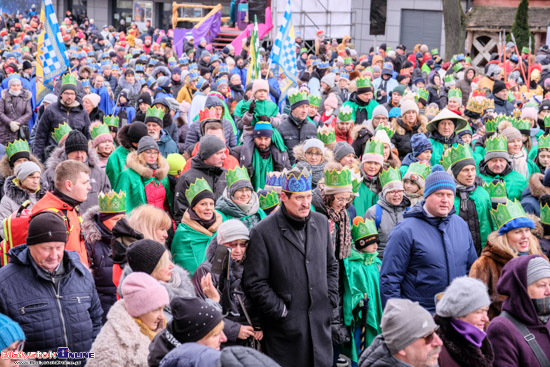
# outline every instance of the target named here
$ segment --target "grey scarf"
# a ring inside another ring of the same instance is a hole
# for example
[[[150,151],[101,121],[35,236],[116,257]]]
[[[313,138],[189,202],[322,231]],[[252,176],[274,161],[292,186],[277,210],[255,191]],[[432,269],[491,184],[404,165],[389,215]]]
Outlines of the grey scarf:
[[[458,182],[455,177],[456,190],[460,197],[460,210],[465,212],[466,210],[467,212],[467,199],[468,201],[470,195],[476,188],[475,184],[470,186],[465,186]]]
[[[532,299],[532,301],[535,307],[539,320],[544,324],[545,324],[549,321],[550,317],[550,297],[546,297],[544,298],[536,299]]]

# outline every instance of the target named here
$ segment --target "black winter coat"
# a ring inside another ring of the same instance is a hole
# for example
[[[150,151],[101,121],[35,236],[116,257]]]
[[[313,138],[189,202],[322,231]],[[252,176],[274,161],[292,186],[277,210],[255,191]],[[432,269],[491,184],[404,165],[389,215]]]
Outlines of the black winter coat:
[[[265,218],[252,228],[250,235],[250,245],[247,250],[243,278],[243,288],[252,301],[260,316],[261,327],[264,333],[263,344],[264,352],[283,367],[298,366],[332,367],[331,315],[338,303],[338,268],[330,238],[328,220],[322,214],[311,212],[302,232],[305,236],[305,241],[299,241],[299,232],[291,225],[283,206],[277,212]],[[285,308],[288,313],[283,317]]]
[[[238,159],[241,167],[246,167],[251,180],[254,175],[253,158],[254,152],[256,148],[252,136],[248,136],[244,138],[245,142],[232,150],[231,154]],[[289,169],[291,168],[288,157],[288,152],[282,152],[273,144],[271,144],[270,149],[273,162],[273,171],[281,171],[285,168]]]
[[[296,160],[293,153],[293,148],[302,142],[308,139],[317,137],[317,130],[314,124],[308,121],[307,119],[300,122],[295,119],[291,114],[281,116],[281,122],[278,128],[277,128],[281,135],[288,150],[289,160],[292,166]]]
[[[505,100],[496,97],[492,94],[487,97],[494,100],[495,112],[497,114],[512,115],[512,114],[514,110],[514,105],[511,103]]]

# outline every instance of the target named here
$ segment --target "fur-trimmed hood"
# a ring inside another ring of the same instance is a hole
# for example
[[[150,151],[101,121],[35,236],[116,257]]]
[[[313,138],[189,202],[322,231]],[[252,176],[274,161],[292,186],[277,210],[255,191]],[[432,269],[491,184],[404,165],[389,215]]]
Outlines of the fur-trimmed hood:
[[[296,159],[296,161],[306,161],[305,153],[304,148],[304,143],[301,143],[293,148],[293,152]],[[332,161],[334,161],[334,155],[333,151],[326,147],[325,147],[323,156],[324,158],[324,162],[326,163]]]
[[[543,186],[544,174],[540,173],[533,173],[530,178],[528,183],[531,194],[531,195],[537,199],[540,199],[541,196],[548,194],[550,194],[550,187]]]
[[[54,171],[59,164],[68,159],[65,153],[65,147],[61,146],[54,149],[50,156],[46,162],[46,169]],[[94,149],[88,149],[87,153],[88,157],[87,161],[85,163],[91,168],[99,167],[100,166],[99,162],[99,158],[97,154]]]
[[[20,204],[29,199],[29,193],[14,182],[15,176],[10,176],[6,178],[4,185],[4,195],[12,199],[15,203]],[[36,194],[36,201],[40,200],[46,194],[47,190],[47,184],[41,176],[40,183],[40,187]]]
[[[97,206],[90,207],[82,216],[82,230],[84,233],[84,238],[87,244],[92,244],[102,239],[102,235],[96,223],[96,217],[100,212],[98,204]]]
[[[161,180],[167,176],[170,168],[165,158],[160,154],[158,156],[157,161],[159,168],[155,171],[146,165],[140,163],[137,151],[133,151],[128,154],[126,162],[126,166],[134,171],[144,178],[149,178],[153,177],[153,172],[155,173],[155,177],[159,180]]]
[[[544,235],[544,230],[539,218],[539,217],[534,214],[530,213],[526,213],[527,217],[532,220],[535,224],[535,227],[531,231],[532,234],[539,239],[543,237]]]
[[[399,119],[393,119],[391,122],[391,126],[396,132],[396,134],[402,135],[406,135],[406,131],[402,124],[403,124],[401,118],[397,118]],[[416,120],[420,121],[420,125],[416,131],[414,132],[417,133],[427,133],[427,127],[428,121],[426,117],[421,115],[418,115]]]
[[[374,129],[372,124],[372,120],[367,120],[366,123],[362,124],[355,125],[352,129],[351,133],[350,134],[353,140],[356,140],[359,136],[361,130],[365,129],[367,133],[368,133],[372,136],[374,136]]]
[[[29,91],[25,89],[22,89],[22,93],[18,96],[15,98],[20,97],[22,97],[24,101],[27,101],[31,99],[32,97],[32,93]],[[10,94],[9,95],[8,89],[4,89],[1,93],[2,100],[11,99],[10,97],[14,97]]]
[[[14,169],[10,166],[8,157],[9,156],[5,155],[0,159],[0,173],[2,177],[6,178],[15,174]],[[30,155],[30,161],[31,161],[35,163],[40,167],[42,172],[45,170],[43,165],[36,156],[34,156],[31,152]]]
[[[120,128],[117,134],[117,138],[120,145],[126,149],[130,151],[134,150],[135,148],[133,147],[131,142],[128,136],[128,130],[131,125],[132,124],[126,124]]]

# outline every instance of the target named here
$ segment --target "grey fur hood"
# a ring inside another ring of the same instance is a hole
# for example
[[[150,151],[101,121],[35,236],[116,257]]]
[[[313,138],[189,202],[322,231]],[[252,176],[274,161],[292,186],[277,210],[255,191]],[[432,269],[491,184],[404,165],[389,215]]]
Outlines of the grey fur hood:
[[[48,170],[51,169],[55,171],[56,167],[62,162],[68,159],[65,153],[65,147],[61,146],[54,149],[52,153],[48,159],[46,163],[46,167]],[[95,150],[89,148],[87,153],[88,157],[86,164],[91,168],[99,167],[99,158]]]
[[[25,201],[29,199],[29,193],[14,182],[15,176],[10,176],[5,180],[4,187],[4,195],[12,199],[16,203],[20,205]],[[40,187],[36,195],[37,202],[45,195],[47,191],[47,184],[41,177],[40,182]]]
[[[91,244],[101,240],[102,236],[97,226],[95,218],[99,214],[100,210],[98,205],[89,208],[82,216],[82,230],[84,233],[84,238],[87,243]]]

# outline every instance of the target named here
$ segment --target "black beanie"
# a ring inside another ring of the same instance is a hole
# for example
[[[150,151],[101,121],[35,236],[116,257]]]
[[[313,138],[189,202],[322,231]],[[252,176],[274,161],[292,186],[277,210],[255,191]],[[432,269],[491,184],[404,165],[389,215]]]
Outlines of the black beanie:
[[[62,242],[66,243],[68,237],[67,226],[64,220],[57,214],[50,211],[42,211],[32,217],[29,224],[26,243],[29,246],[42,243],[57,242]]]
[[[225,144],[222,140],[217,137],[213,135],[206,135],[200,138],[199,145],[199,149],[197,154],[200,159],[204,161],[219,151],[226,148]]]
[[[150,275],[154,270],[161,258],[167,250],[163,244],[149,239],[143,239],[135,242],[127,249],[127,256],[128,264],[133,272],[143,272]]]
[[[62,84],[61,86],[59,95],[63,94],[65,90],[71,90],[77,93],[77,85],[75,84],[68,83],[66,84]]]
[[[174,336],[180,343],[197,342],[213,330],[223,319],[222,313],[212,305],[201,299],[196,297],[192,298],[176,297],[171,301],[170,305],[173,317],[172,322],[172,332]]]
[[[505,89],[506,89],[506,87],[505,83],[500,80],[496,80],[493,86],[492,93],[493,95]]]
[[[140,139],[144,136],[148,135],[147,127],[144,123],[140,121],[136,121],[136,122],[131,123],[127,131],[127,135],[129,140],[134,143],[138,143]]]
[[[27,151],[21,151],[12,155],[9,159],[9,163],[12,168],[14,164],[18,159],[23,158],[30,160],[30,153]]]
[[[32,63],[27,60],[26,59],[23,63],[22,70],[32,69]]]
[[[139,104],[144,103],[145,103],[150,106],[152,105],[152,99],[150,94],[146,92],[143,92],[139,97],[137,101],[139,107]]]
[[[379,243],[379,234],[373,234],[373,235],[366,237],[363,238],[359,240],[355,241],[355,246],[357,250],[361,250],[372,244],[377,243]]]
[[[68,135],[65,142],[65,153],[68,154],[72,152],[79,151],[84,151],[88,152],[88,141],[84,135],[78,130],[72,130]]]
[[[206,198],[209,198],[215,201],[215,197],[212,191],[208,190],[203,190],[193,197],[191,204],[190,202],[190,207],[192,208],[202,200]]]
[[[462,160],[454,164],[451,168],[452,173],[455,178],[455,179],[463,168],[468,165],[472,165],[476,168],[476,164],[473,158],[468,158],[463,160]]]

